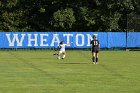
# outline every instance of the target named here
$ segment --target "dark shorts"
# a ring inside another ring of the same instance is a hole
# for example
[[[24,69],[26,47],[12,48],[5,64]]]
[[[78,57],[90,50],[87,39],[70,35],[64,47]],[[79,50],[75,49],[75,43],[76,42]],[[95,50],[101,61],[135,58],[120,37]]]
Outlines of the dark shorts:
[[[99,53],[99,48],[92,48],[92,53]]]

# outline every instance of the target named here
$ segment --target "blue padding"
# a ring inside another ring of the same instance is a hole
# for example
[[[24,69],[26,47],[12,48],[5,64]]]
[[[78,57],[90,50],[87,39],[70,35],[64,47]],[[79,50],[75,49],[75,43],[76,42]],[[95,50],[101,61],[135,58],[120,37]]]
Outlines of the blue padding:
[[[122,48],[126,47],[126,33],[122,32],[108,32],[108,48],[114,47],[118,47]]]
[[[58,46],[60,41],[65,41],[65,43],[67,43],[74,42],[69,46],[66,47],[69,48],[90,48],[90,42],[92,39],[93,34],[98,34],[98,39],[100,42],[100,47],[103,48],[111,48],[118,47],[122,48],[126,47],[126,44],[127,44],[128,47],[140,47],[140,33],[138,32],[136,32],[128,33],[128,38],[127,40],[126,38],[126,33],[124,32],[0,32],[0,48],[53,48]],[[126,39],[127,41],[127,43],[126,43]]]
[[[129,32],[128,35],[127,42],[127,46],[130,48],[134,48],[132,47],[139,48],[140,46],[140,32]]]

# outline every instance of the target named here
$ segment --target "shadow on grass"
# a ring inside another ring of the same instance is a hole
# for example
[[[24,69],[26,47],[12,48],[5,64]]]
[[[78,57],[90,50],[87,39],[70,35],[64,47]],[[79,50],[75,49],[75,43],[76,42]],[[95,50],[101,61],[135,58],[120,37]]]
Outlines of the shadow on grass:
[[[60,64],[92,64],[90,63],[86,63],[74,62],[76,63],[72,62],[74,63],[57,63]]]
[[[49,59],[47,58],[29,58],[32,59]]]

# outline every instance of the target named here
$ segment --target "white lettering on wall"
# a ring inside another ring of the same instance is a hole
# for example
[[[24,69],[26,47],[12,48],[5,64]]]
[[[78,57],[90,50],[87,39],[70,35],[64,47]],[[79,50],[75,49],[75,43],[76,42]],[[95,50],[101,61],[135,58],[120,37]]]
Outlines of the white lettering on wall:
[[[79,46],[84,46],[84,35],[82,34],[77,34],[76,37],[76,45]],[[80,41],[79,38],[80,36],[81,38],[81,43],[80,45],[78,41]]]
[[[26,33],[20,34],[15,33],[15,34],[14,34],[9,33],[5,34],[7,42],[9,46],[22,46],[26,47],[30,46],[28,47],[40,46],[39,48],[47,46],[50,47],[54,46],[58,46],[61,40],[60,41],[60,37],[61,39],[65,39],[65,43],[75,42],[74,43],[73,45],[76,47],[89,47],[90,45],[90,43],[92,39],[92,35],[89,33],[85,34],[81,33],[75,33],[77,34],[70,33],[66,34],[68,33],[61,34],[57,33],[59,34],[45,33],[32,33],[34,34],[30,33]],[[62,36],[59,36],[60,35]],[[77,36],[74,36],[75,35]]]
[[[93,38],[92,37],[90,34],[87,34],[87,46],[90,46],[90,43]]]
[[[74,34],[63,34],[63,37],[67,36],[66,37],[66,43],[70,43],[70,37],[74,36],[72,35]],[[70,45],[69,44],[69,46],[70,46]]]
[[[38,38],[38,34],[33,34],[34,38],[32,38],[32,34],[28,34],[28,46],[38,46],[37,38],[38,40],[37,36]],[[32,42],[34,42],[34,45],[32,45]]]
[[[48,34],[40,34],[40,46],[48,46],[48,44],[44,42],[47,42],[47,40],[48,39],[44,38],[48,36]]]
[[[18,34],[13,34],[13,37],[11,41],[10,34],[6,34],[9,44],[9,46],[15,46],[16,41],[17,42],[17,46],[22,46],[23,41],[25,36],[25,34],[21,34],[21,38],[19,40]]]
[[[53,38],[52,41],[51,46],[54,46],[55,43],[57,43],[57,47],[59,45],[60,41],[58,35],[59,34],[53,34]]]

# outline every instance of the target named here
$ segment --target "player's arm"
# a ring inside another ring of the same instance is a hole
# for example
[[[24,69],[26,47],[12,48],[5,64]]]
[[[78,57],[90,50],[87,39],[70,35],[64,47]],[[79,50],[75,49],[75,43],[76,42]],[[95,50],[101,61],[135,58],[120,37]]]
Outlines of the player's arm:
[[[93,45],[91,43],[91,50],[92,52]]]
[[[98,47],[100,50],[100,44],[98,40]]]
[[[61,42],[60,42],[57,48],[58,48],[59,51],[61,48]]]
[[[92,47],[93,47],[92,43],[93,41],[90,42],[91,51],[92,51]]]
[[[68,46],[74,42],[69,42],[71,43],[66,44],[66,46]]]
[[[98,40],[98,46],[100,49],[100,42]]]

